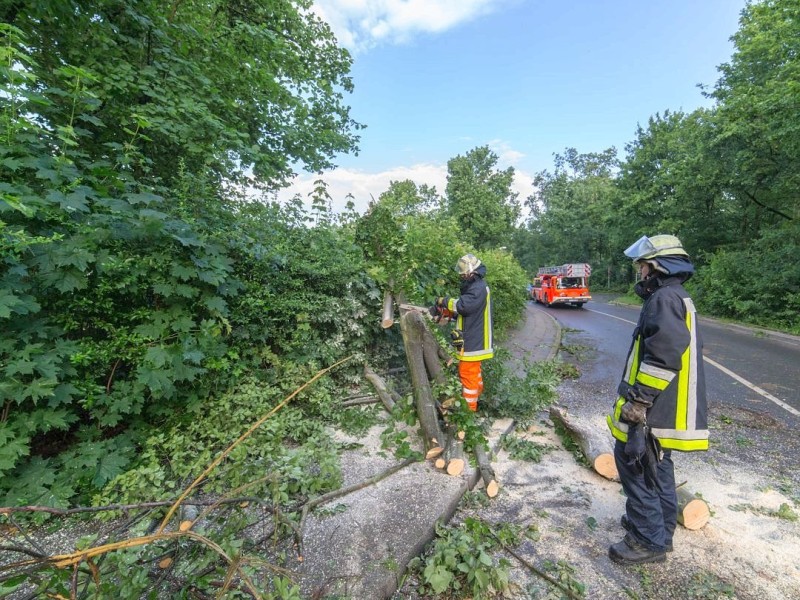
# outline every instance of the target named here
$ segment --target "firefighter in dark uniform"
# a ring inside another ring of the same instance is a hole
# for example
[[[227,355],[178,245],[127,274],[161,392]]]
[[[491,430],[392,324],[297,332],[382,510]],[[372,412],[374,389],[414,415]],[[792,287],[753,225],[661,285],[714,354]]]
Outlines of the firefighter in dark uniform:
[[[459,298],[438,297],[431,312],[456,317],[456,327],[451,333],[453,345],[457,352],[459,361],[459,377],[462,384],[462,394],[470,410],[477,411],[478,399],[484,388],[481,370],[481,362],[494,356],[491,292],[485,280],[486,268],[474,254],[466,254],[457,261],[456,268],[461,280],[460,294]]]
[[[609,558],[623,565],[663,561],[672,549],[672,540],[677,521],[677,502],[672,451],[703,451],[708,449],[707,410],[701,339],[698,333],[696,312],[692,301],[682,284],[692,276],[694,268],[679,239],[671,234],[649,237],[644,236],[624,251],[639,266],[641,278],[634,291],[644,300],[627,359],[623,378],[618,389],[619,396],[607,421],[615,440],[615,460],[626,497],[626,513],[620,522],[627,531],[624,539],[609,548]],[[643,428],[657,438],[656,453],[651,453],[651,471],[645,470],[636,454],[625,443],[633,440]]]

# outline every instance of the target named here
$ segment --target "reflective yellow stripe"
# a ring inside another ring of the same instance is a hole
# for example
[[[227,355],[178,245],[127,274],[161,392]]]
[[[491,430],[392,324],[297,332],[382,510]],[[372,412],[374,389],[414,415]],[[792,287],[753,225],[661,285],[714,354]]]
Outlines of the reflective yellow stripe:
[[[678,430],[687,430],[687,415],[689,408],[689,404],[690,362],[694,348],[694,334],[692,326],[692,314],[687,306],[686,323],[687,329],[690,334],[690,342],[687,348],[682,355],[681,362],[681,369],[679,377],[676,404],[676,412],[675,425]],[[694,401],[692,405],[697,404]]]
[[[689,440],[679,440],[672,438],[664,438],[658,437],[659,440],[663,448],[684,451],[701,451],[708,450],[709,446],[709,442],[708,439]]]
[[[483,324],[484,332],[483,330],[484,340],[483,347],[487,349],[492,348],[491,331],[490,304],[490,291],[487,285],[486,289],[487,293],[484,307]]]
[[[629,361],[627,367],[627,382],[632,385],[635,383],[639,365],[638,358],[639,351],[638,351],[641,338],[639,335],[634,342],[630,355]]]
[[[636,380],[637,382],[662,391],[669,385],[669,381],[665,381],[665,380],[654,377],[643,372],[639,370]]]

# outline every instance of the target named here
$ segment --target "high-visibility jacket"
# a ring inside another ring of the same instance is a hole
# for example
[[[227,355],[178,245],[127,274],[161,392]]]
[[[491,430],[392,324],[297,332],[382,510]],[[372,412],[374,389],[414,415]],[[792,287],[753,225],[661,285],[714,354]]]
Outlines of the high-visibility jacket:
[[[696,311],[692,301],[683,287],[679,278],[670,277],[662,280],[660,284],[644,302],[626,362],[623,378],[618,389],[619,395],[607,420],[613,436],[623,442],[627,441],[628,424],[620,421],[620,409],[628,399],[629,393],[653,404],[647,411],[647,421],[663,448],[685,451],[708,450],[707,406],[702,354],[702,341],[698,333]]]
[[[493,333],[491,292],[483,278],[486,272],[485,265],[480,265],[473,278],[462,283],[459,298],[446,298],[447,309],[457,315],[456,327],[462,331],[464,346],[458,357],[462,361],[480,361],[492,358],[494,354],[493,347]]]

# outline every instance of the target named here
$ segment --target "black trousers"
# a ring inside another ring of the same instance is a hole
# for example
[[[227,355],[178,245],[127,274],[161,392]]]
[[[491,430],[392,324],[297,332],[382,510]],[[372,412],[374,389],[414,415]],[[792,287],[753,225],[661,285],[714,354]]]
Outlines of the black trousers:
[[[638,468],[624,452],[625,444],[617,440],[614,449],[615,461],[626,498],[626,515],[631,526],[629,532],[640,544],[652,551],[663,552],[672,541],[677,522],[677,497],[674,473],[674,466],[671,456],[671,450],[664,450],[664,455],[657,468],[657,483],[654,489],[648,489],[643,474],[638,472]]]

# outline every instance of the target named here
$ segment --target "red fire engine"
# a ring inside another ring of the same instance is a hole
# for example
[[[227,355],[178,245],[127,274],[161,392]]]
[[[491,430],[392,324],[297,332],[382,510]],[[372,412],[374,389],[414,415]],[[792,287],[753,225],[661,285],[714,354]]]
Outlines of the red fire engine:
[[[568,304],[580,308],[591,299],[588,287],[588,278],[591,273],[591,266],[586,263],[569,263],[564,265],[543,267],[539,269],[531,290],[531,297],[537,302],[550,306],[556,304]]]

